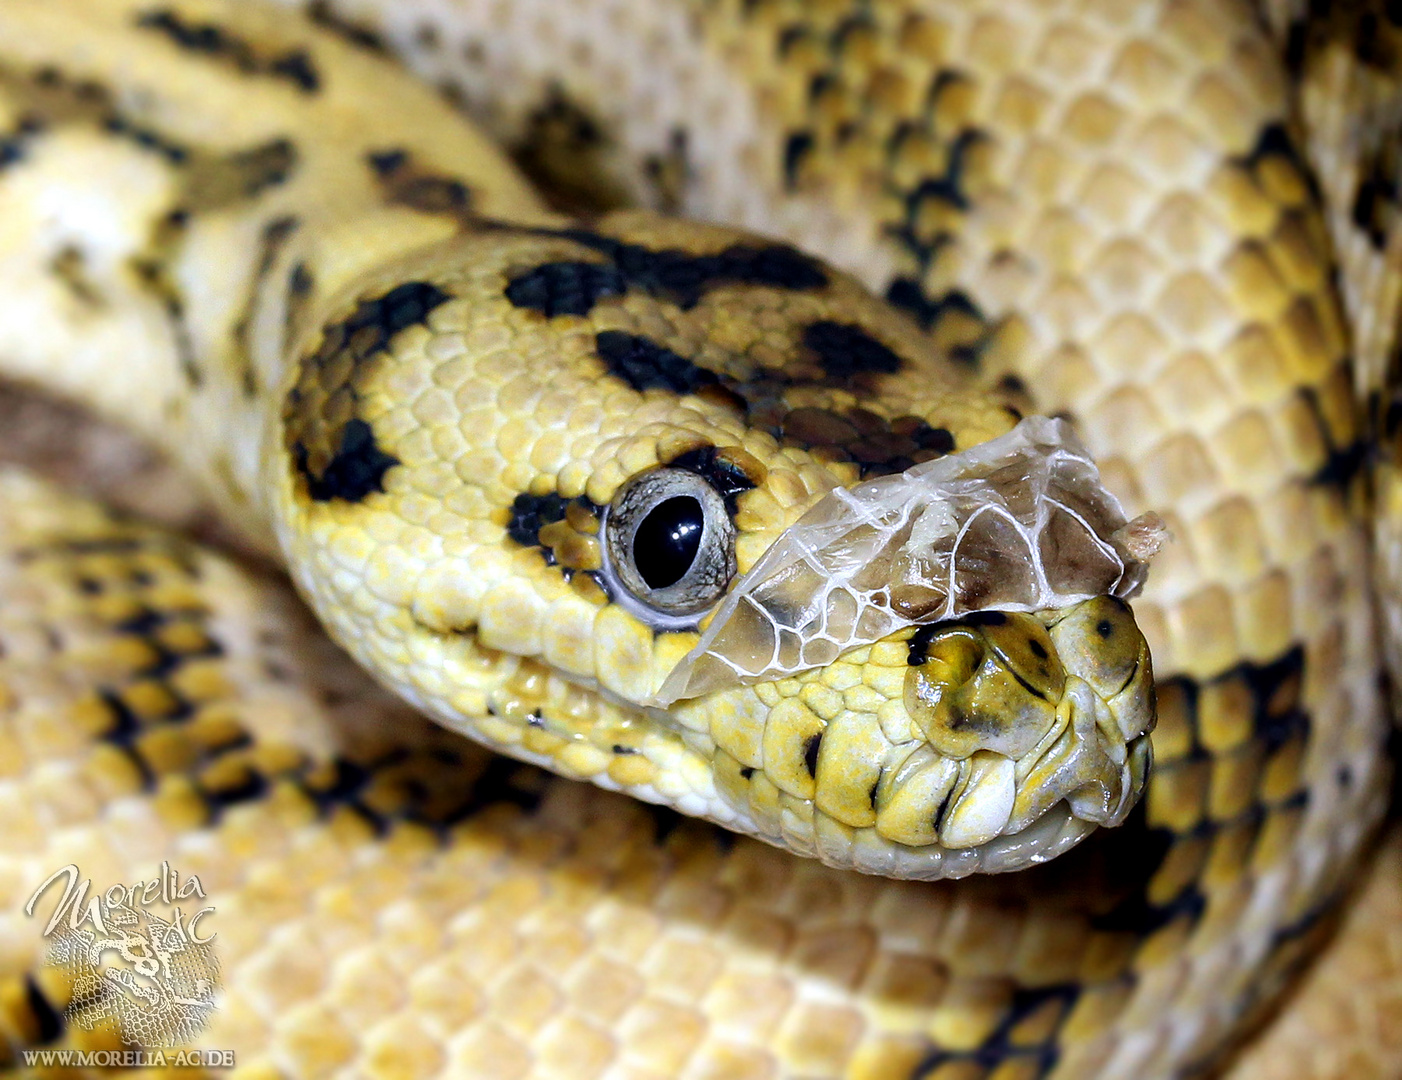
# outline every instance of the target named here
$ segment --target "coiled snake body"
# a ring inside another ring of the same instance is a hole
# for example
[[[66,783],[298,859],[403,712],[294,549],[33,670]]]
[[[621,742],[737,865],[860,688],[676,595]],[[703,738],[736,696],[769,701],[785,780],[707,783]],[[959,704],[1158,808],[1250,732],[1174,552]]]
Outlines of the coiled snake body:
[[[1385,801],[1386,753],[1364,520],[1364,468],[1394,417],[1375,391],[1376,433],[1362,425],[1328,229],[1338,233],[1353,316],[1388,301],[1390,220],[1381,164],[1351,214],[1326,219],[1330,153],[1360,153],[1307,96],[1325,183],[1312,179],[1269,21],[1233,4],[1175,3],[1060,10],[885,3],[321,4],[297,14],[251,3],[7,0],[0,21],[0,369],[117,417],[182,462],[248,545],[286,557],[294,580],[339,641],[411,704],[516,756],[816,855],[838,869],[491,757],[384,699],[309,629],[274,585],[240,578],[219,558],[6,473],[0,704],[4,715],[5,1021],[11,1046],[98,1038],[59,1017],[73,991],[39,957],[22,899],[59,864],[120,883],[167,859],[218,897],[226,996],[201,1038],[255,1073],[645,1076],[1174,1076],[1209,1067],[1268,1010],[1322,937]],[[1338,47],[1382,25],[1357,13],[1317,25],[1272,12],[1296,69],[1345,79],[1382,116],[1387,58],[1337,74]],[[548,208],[429,82],[442,85],[570,202],[647,204],[725,227],[628,210],[574,221]],[[1058,423],[1018,419],[1036,410],[1069,420],[1130,512],[1160,511],[1172,535],[1129,613],[1154,526],[1125,520]],[[1327,1046],[1253,1060],[1323,1072],[1345,1061]],[[1392,340],[1365,319],[1357,339],[1366,384]],[[953,883],[890,881],[1010,869],[1059,856],[1038,869]],[[1132,813],[1146,765],[1156,676],[1153,779]],[[1373,960],[1376,987],[1396,986],[1396,954]],[[1383,1070],[1386,1037],[1359,1044]],[[374,54],[391,46],[423,82]]]

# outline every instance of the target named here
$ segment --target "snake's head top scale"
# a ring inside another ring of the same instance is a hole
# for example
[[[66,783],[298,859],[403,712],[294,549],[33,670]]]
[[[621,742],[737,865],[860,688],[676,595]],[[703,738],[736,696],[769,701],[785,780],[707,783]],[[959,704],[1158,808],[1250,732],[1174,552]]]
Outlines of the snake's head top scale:
[[[1096,827],[1122,822],[1146,781],[1154,706],[1149,652],[1125,600],[1139,587],[1162,528],[1151,518],[1129,522],[1063,421],[1019,417],[996,399],[978,398],[914,322],[843,275],[789,248],[730,230],[618,214],[588,229],[487,229],[393,268],[334,305],[308,337],[283,406],[280,538],[299,583],[337,637],[383,680],[451,725],[514,755],[716,821],[835,865],[899,877],[932,878],[1015,868],[1056,856]]]

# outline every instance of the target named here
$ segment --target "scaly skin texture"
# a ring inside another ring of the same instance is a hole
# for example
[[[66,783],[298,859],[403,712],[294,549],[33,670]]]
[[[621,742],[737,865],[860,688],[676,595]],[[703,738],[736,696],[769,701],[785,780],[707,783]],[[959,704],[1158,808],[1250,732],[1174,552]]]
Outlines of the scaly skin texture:
[[[621,601],[626,586],[600,552],[625,488],[659,467],[693,475],[716,491],[713,529],[733,533],[723,587],[830,490],[965,449],[1007,431],[1020,414],[996,395],[977,395],[915,322],[806,254],[738,231],[627,213],[575,228],[550,223],[498,155],[470,133],[427,146],[432,111],[446,127],[451,111],[399,76],[369,70],[334,37],[303,44],[261,8],[168,11],[117,3],[91,19],[76,10],[14,7],[5,103],[13,130],[10,217],[31,227],[10,250],[13,307],[47,311],[53,333],[27,334],[15,318],[11,373],[69,391],[91,379],[91,401],[179,453],[256,542],[274,531],[292,575],[338,641],[400,693],[454,727],[517,756],[753,833],[838,866],[924,879],[1015,867],[1060,853],[1098,825],[1120,822],[1143,786],[1152,713],[1150,666],[1132,621],[1115,642],[1084,641],[1084,623],[1053,616],[1070,681],[1034,680],[1023,692],[1050,703],[1048,725],[1021,709],[1030,731],[1007,756],[985,737],[953,754],[935,751],[903,704],[910,628],[755,685],[720,687],[657,716],[642,708],[697,639],[697,618],[658,624]],[[1120,685],[1103,685],[1091,675],[1101,646],[1133,659]],[[231,70],[282,102],[266,111],[231,91]],[[82,161],[102,148],[122,167],[85,185]],[[130,381],[94,379],[90,367],[116,356],[118,336]],[[401,84],[365,124],[367,87]],[[79,237],[88,215],[103,213],[110,227],[97,244]],[[415,108],[420,125],[400,133],[392,115]],[[1114,576],[1079,595],[1113,591]]]
[[[253,762],[268,786],[248,785],[240,760],[193,790],[186,754],[171,758],[175,799],[127,766],[113,803],[90,802],[74,839],[17,787],[14,828],[47,863],[83,856],[119,881],[136,875],[90,851],[133,813],[211,854],[209,874],[250,875],[226,963],[244,977],[207,1044],[249,1046],[247,1063],[301,1076],[319,1067],[362,1072],[413,1046],[412,1072],[704,1075],[1175,1075],[1204,1063],[1277,993],[1339,889],[1381,802],[1380,729],[1360,530],[1345,513],[1352,418],[1342,330],[1311,190],[1279,127],[1287,106],[1272,53],[1245,11],[1184,4],[1118,13],[948,12],[768,4],[475,10],[467,2],[435,23],[408,3],[381,12],[410,61],[449,77],[509,137],[513,119],[618,115],[609,175],[694,211],[789,234],[885,288],[930,326],[935,348],[976,364],[989,383],[1014,370],[1042,409],[1069,411],[1130,506],[1163,510],[1177,536],[1138,609],[1161,681],[1156,774],[1140,814],[1041,872],[944,888],[848,876],[691,825],[658,839],[641,809],[605,823],[613,799],[534,779],[541,803],[489,785],[435,848],[403,801],[376,793],[388,836],[373,842],[286,755]],[[240,7],[239,50],[174,51],[159,24],[135,31],[120,9],[53,4],[0,10],[37,21],[0,29],[7,59],[34,78],[4,84],[20,158],[10,163],[17,266],[4,311],[10,369],[82,395],[183,453],[224,503],[263,512],[258,445],[304,446],[305,464],[278,474],[285,489],[325,484],[348,425],[343,404],[326,412],[343,436],[317,450],[237,402],[267,394],[284,356],[314,356],[325,336],[317,304],[355,314],[357,297],[331,299],[368,257],[399,287],[405,250],[463,231],[451,244],[480,244],[484,229],[462,209],[557,227],[521,188],[489,205],[499,177],[481,144],[401,135],[396,94],[428,130],[441,106],[331,41],[308,44],[313,67],[363,91],[365,114],[339,128],[309,121],[302,30]],[[64,230],[35,226],[58,177],[94,173],[131,185],[98,216],[130,227],[108,264]],[[794,452],[791,516],[758,518],[773,533],[828,482],[851,482],[871,448],[841,400],[812,403],[839,454],[817,464]],[[273,224],[309,192],[281,140],[350,198],[315,229]],[[29,951],[13,967],[11,1027],[33,1039],[64,988],[22,991]],[[99,737],[55,752],[106,763],[114,728],[79,682],[73,695]],[[619,309],[691,363],[703,347],[684,324],[629,310]],[[661,94],[640,78],[655,40],[669,43],[676,88]],[[508,673],[484,653],[485,681],[524,673],[516,695],[569,692],[522,665]],[[413,874],[442,909],[379,908]],[[955,444],[1000,430],[973,407],[948,419]],[[139,729],[170,720],[158,687],[126,706]],[[435,931],[381,953],[364,922]],[[43,43],[105,33],[103,48],[45,58]],[[23,112],[43,93],[57,96],[51,129],[27,130]],[[223,99],[227,123],[203,128],[181,102]],[[349,204],[371,239],[350,244],[332,226]],[[234,17],[213,6],[164,6],[189,23]],[[256,204],[242,233],[221,222],[230,199]],[[402,435],[389,408],[366,419],[377,441]],[[371,14],[320,7],[320,20],[342,30]],[[425,349],[423,334],[397,326],[387,351]],[[587,545],[556,529],[549,546],[587,560]],[[590,475],[582,493],[607,499],[619,481]],[[335,731],[307,749],[312,765],[337,752]],[[126,354],[130,378],[103,378],[104,358]],[[146,253],[142,287],[127,281],[129,252]],[[111,94],[135,74],[159,94]],[[657,438],[640,437],[639,468],[657,459]],[[34,333],[35,312],[53,313],[54,337]],[[525,273],[561,255],[522,254]],[[212,144],[179,161],[176,147]]]

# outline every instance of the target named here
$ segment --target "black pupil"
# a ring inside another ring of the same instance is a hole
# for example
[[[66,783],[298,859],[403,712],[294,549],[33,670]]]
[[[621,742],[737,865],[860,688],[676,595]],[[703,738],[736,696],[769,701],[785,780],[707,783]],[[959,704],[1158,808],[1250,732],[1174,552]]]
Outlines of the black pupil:
[[[638,526],[633,538],[633,556],[638,573],[650,588],[663,589],[676,583],[687,573],[695,559],[701,540],[704,523],[704,512],[698,500],[690,496],[677,496],[665,500],[652,509]]]

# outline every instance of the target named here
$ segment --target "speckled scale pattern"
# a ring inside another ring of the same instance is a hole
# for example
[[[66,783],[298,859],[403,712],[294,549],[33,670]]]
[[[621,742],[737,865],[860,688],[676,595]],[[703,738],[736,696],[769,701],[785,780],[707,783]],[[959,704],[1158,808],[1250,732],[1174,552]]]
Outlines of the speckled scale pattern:
[[[313,1055],[336,1066],[394,1044],[384,1068],[550,1075],[1170,1076],[1209,1055],[1273,998],[1345,879],[1380,804],[1379,731],[1361,530],[1346,513],[1347,464],[1356,441],[1343,317],[1328,280],[1323,217],[1290,142],[1284,78],[1270,44],[1242,5],[1191,3],[914,10],[899,4],[712,3],[571,5],[461,1],[454,5],[315,4],[324,26],[378,35],[508,139],[536,129],[541,108],[589,118],[608,136],[591,151],[615,189],[784,237],[845,266],[926,321],[938,346],[991,382],[1016,371],[1040,408],[1068,410],[1130,507],[1164,510],[1176,535],[1138,609],[1162,678],[1156,778],[1132,823],[1035,874],[950,887],[894,885],[832,873],[741,840],[728,850],[696,826],[658,836],[646,810],[623,810],[611,855],[561,839],[614,799],[549,780],[541,810],[475,837],[502,878],[462,915],[472,959],[395,998],[421,1005],[359,1036],[388,1000],[357,997],[393,984],[394,959],[348,947],[337,967],[296,961],[295,902],[272,906],[289,930],[270,941],[261,919],[246,1005],[225,1012],[288,1073],[304,1074]],[[318,916],[395,927],[401,859],[408,842],[376,847],[339,818],[367,865],[352,887],[319,894]],[[530,665],[480,656],[472,676],[521,699],[562,689]],[[406,1062],[401,1049],[433,1025],[467,1032],[465,1046]],[[242,808],[252,830],[263,841],[278,807],[265,799]],[[330,833],[304,824],[300,864],[331,847]],[[54,279],[73,293],[74,264],[49,251]],[[799,429],[833,431],[828,396]],[[375,919],[345,897],[394,895]],[[286,340],[288,300],[260,331]],[[450,1010],[482,1002],[480,1029]],[[462,223],[455,208],[432,219],[439,233]],[[851,476],[862,457],[820,468]],[[338,847],[316,873],[344,867]],[[621,851],[626,871],[598,870]],[[157,419],[142,426],[176,443]],[[475,877],[450,871],[445,889]]]
[[[1069,410],[1129,507],[1165,509],[1175,534],[1138,609],[1165,684],[1148,812],[1155,827],[1181,832],[1155,880],[1154,895],[1167,899],[1209,856],[1234,864],[1257,839],[1264,854],[1208,907],[1266,905],[1280,912],[1313,910],[1367,830],[1361,827],[1303,854],[1332,820],[1368,821],[1376,804],[1377,700],[1373,693],[1364,536],[1348,519],[1350,464],[1360,453],[1344,316],[1329,279],[1325,221],[1293,133],[1281,61],[1244,5],[1195,3],[913,10],[898,4],[732,3],[654,6],[647,21],[620,6],[571,18],[548,4],[461,4],[460,24],[405,6],[375,24],[418,71],[457,86],[468,107],[507,142],[528,132],[547,65],[576,109],[610,134],[601,156],[638,198],[656,198],[650,164],[685,146],[684,209],[780,233],[905,299],[947,346],[979,357],[982,372],[1021,374],[1040,408]],[[1168,1072],[1178,1044],[1214,1042],[1225,1015],[1190,991],[1167,1010],[1164,994],[1211,983],[1228,967],[1266,963],[1264,942],[1225,944],[1218,920],[1190,919],[1179,932],[1200,944],[1150,951],[1162,974],[1139,982],[1131,1016],[1159,1016],[1159,1032],[1100,1060],[1112,1076],[1136,1066]],[[1306,725],[1283,738],[1248,718],[1259,669],[1286,662],[1295,648]],[[1310,797],[1267,830],[1232,818],[1251,782],[1307,785]],[[677,93],[658,94],[642,55],[665,48]],[[1273,781],[1258,770],[1266,749],[1279,756]],[[518,50],[516,39],[550,40],[550,49]]]
[[[1105,1022],[1109,1000],[1016,992],[995,970],[1063,981],[1093,973],[1077,945],[1099,940],[1100,965],[1125,952],[1115,937],[1053,910],[1008,898],[995,950],[981,939],[978,891],[943,890],[844,873],[502,760],[445,733],[381,693],[322,639],[282,586],[238,575],[225,561],[8,473],[1,475],[8,556],[0,565],[1,727],[8,763],[0,787],[8,962],[0,984],[0,1022],[11,1046],[30,1044],[67,991],[48,971],[31,968],[33,925],[19,911],[27,885],[61,860],[76,859],[95,880],[122,880],[163,857],[201,879],[216,913],[229,990],[203,1041],[237,1047],[241,1075],[774,1076],[855,1072],[879,1077],[922,1060],[932,1031],[951,1045],[971,1045],[995,1031],[1020,1055],[1035,1058],[1068,1014],[1095,1028]],[[190,647],[153,677],[152,630],[132,631],[131,613],[148,608],[182,611]],[[101,1039],[69,1030],[56,1046],[105,1047]],[[115,723],[113,700],[126,703],[126,724]]]
[[[334,634],[364,663],[451,726],[539,762],[560,759],[562,769],[849,864],[841,849],[876,839],[870,778],[861,787],[868,811],[833,822],[812,778],[840,775],[838,739],[806,773],[802,747],[845,713],[855,735],[869,727],[887,761],[918,736],[901,715],[903,654],[889,664],[843,657],[824,675],[834,686],[863,685],[856,713],[835,690],[806,686],[799,727],[768,716],[778,698],[757,686],[677,707],[670,725],[647,724],[625,706],[649,698],[698,638],[694,630],[655,631],[613,597],[600,568],[599,513],[624,481],[656,466],[731,469],[736,481],[729,497],[740,574],[830,488],[978,443],[1009,428],[1018,413],[995,398],[968,400],[966,384],[917,328],[848,279],[791,250],[732,230],[679,225],[645,214],[619,214],[583,231],[488,225],[446,248],[376,273],[326,319],[321,338],[309,338],[284,407],[283,541],[299,582]],[[694,395],[650,383],[642,375],[660,353],[707,374]],[[612,334],[647,344],[626,370],[603,344]],[[813,418],[868,433],[864,444],[827,438]],[[530,506],[549,508],[533,537],[520,534]],[[809,708],[819,690],[838,704]],[[807,426],[787,425],[801,409]]]

